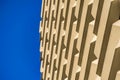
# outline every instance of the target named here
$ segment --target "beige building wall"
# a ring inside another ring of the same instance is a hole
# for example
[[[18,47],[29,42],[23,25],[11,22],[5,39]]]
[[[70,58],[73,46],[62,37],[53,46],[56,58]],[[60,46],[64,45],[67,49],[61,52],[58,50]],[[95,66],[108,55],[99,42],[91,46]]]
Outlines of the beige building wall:
[[[41,56],[41,66],[40,70],[42,73],[42,80],[120,80],[120,4],[119,0],[42,0],[42,20],[40,23],[40,30],[41,38],[40,40],[41,44],[40,48]]]

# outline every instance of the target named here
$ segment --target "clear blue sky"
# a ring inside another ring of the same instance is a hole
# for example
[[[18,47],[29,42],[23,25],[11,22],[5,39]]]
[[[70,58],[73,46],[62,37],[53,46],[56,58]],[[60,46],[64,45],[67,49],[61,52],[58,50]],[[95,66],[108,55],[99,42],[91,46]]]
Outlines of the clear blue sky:
[[[0,0],[0,80],[40,80],[40,62],[39,45],[40,45],[39,40],[39,24],[40,18],[41,2],[43,1],[39,0]]]

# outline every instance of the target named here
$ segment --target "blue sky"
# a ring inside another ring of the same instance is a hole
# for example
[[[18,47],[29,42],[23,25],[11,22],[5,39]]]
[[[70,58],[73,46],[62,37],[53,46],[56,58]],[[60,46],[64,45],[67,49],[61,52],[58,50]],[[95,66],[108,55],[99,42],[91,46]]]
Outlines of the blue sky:
[[[40,41],[39,30],[40,13],[41,7],[41,0],[0,0],[0,80],[40,80],[40,61],[39,44],[40,46],[39,39]]]

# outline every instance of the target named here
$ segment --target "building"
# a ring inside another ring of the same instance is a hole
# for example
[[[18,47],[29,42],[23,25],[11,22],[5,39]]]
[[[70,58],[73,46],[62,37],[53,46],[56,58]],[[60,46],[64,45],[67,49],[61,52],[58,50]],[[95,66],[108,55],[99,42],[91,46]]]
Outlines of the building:
[[[42,80],[120,80],[120,19],[119,21],[120,13],[120,5],[119,0],[43,0],[42,7],[42,13],[41,17],[43,18],[40,25],[41,43],[40,51],[41,51],[41,63]]]

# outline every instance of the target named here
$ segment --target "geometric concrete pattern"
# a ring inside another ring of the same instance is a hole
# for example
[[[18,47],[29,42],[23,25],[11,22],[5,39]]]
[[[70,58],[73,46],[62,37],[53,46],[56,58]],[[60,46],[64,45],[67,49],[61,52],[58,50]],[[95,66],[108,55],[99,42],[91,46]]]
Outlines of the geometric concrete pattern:
[[[42,5],[42,12],[41,14],[42,20],[40,23],[40,31],[39,31],[41,36],[40,40],[41,46],[40,44],[41,60],[41,66],[40,70],[42,73],[42,80],[120,80],[120,4],[119,0],[43,0]]]

